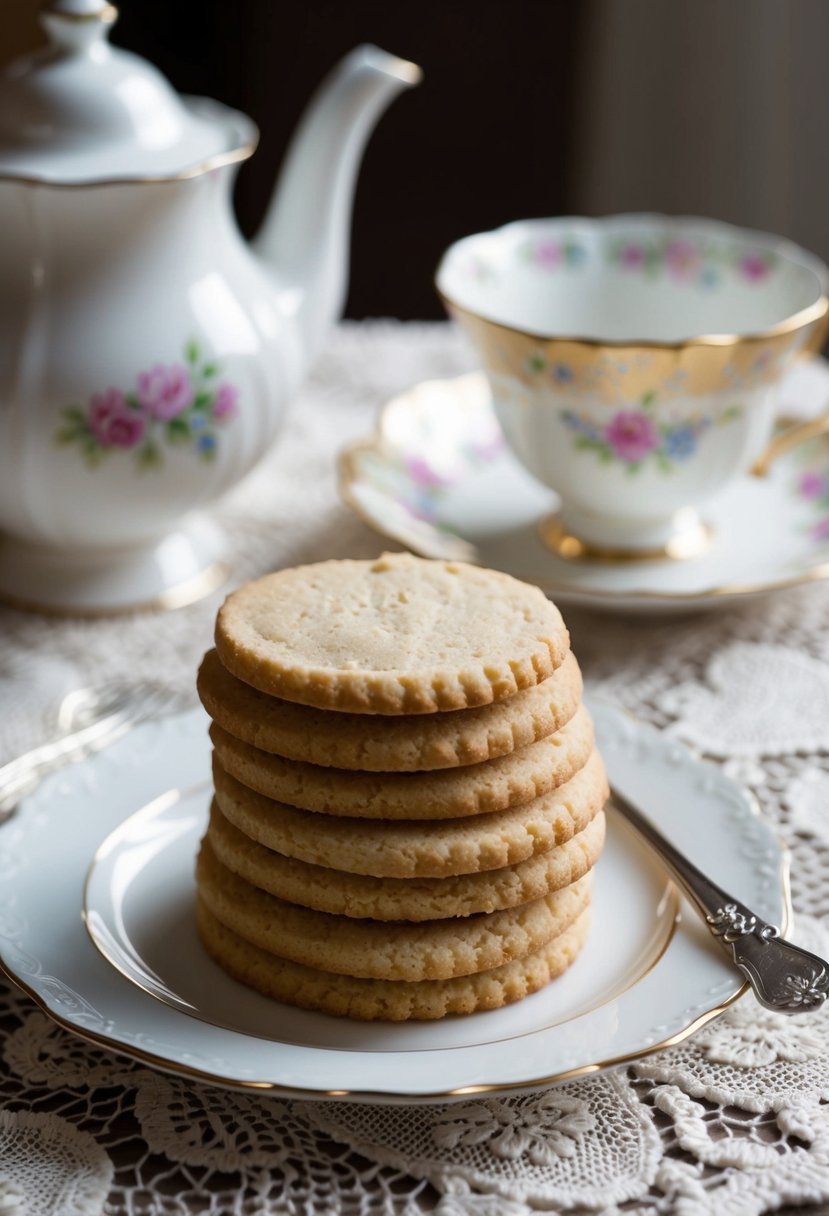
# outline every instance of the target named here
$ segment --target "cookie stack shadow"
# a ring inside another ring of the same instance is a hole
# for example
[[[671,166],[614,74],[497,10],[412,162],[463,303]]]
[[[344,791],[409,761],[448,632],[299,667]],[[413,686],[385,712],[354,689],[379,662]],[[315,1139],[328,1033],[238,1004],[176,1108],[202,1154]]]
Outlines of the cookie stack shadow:
[[[550,676],[491,704],[448,711],[413,713],[355,712],[318,708],[259,690],[229,671],[216,649],[205,655],[198,677],[199,696],[212,721],[214,799],[197,866],[199,933],[209,953],[232,977],[282,1002],[356,1019],[431,1019],[500,1007],[534,992],[566,970],[588,937],[593,867],[603,849],[607,784],[588,713],[581,702],[582,678],[564,633],[563,654]]]

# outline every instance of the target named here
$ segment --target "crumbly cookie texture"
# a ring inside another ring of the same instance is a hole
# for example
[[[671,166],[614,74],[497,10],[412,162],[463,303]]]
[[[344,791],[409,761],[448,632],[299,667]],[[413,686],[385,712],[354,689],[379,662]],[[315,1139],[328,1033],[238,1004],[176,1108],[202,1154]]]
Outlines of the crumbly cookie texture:
[[[441,713],[395,716],[337,713],[307,707],[262,693],[226,671],[215,649],[206,653],[198,675],[198,693],[207,712],[228,734],[263,751],[321,766],[367,771],[414,771],[444,769],[484,762],[521,749],[561,729],[577,711],[582,693],[581,673],[571,652],[549,678],[507,700],[476,708]]]
[[[319,866],[382,878],[436,878],[494,870],[519,863],[563,844],[584,829],[601,810],[609,794],[605,770],[598,752],[594,750],[584,765],[569,781],[527,804],[486,815],[456,819],[383,822],[319,814],[294,808],[256,793],[228,774],[214,755],[213,776],[216,800],[224,816],[249,838],[284,855]]]
[[[281,958],[339,974],[407,982],[451,978],[491,969],[531,953],[564,931],[589,904],[593,874],[588,874],[576,883],[525,905],[487,915],[410,924],[351,919],[298,907],[259,890],[228,870],[216,857],[208,840],[204,840],[197,862],[196,881],[200,897],[218,920],[244,939]]]
[[[374,561],[339,560],[286,569],[247,584],[229,596],[218,614],[215,637],[218,655],[228,672],[266,693],[319,708],[373,714],[418,714],[480,706],[505,699],[548,678],[569,652],[569,636],[557,609],[540,590],[500,573],[460,563],[421,559],[408,554],[386,554]]]
[[[244,785],[271,798],[296,807],[325,814],[386,820],[455,818],[502,810],[531,800],[566,782],[585,764],[594,744],[593,723],[583,705],[562,730],[521,750],[484,763],[459,769],[414,773],[362,773],[316,766],[266,753],[234,738],[214,723],[209,732],[222,767]]]
[[[386,921],[424,921],[489,913],[519,906],[579,881],[593,866],[601,854],[605,836],[605,815],[600,812],[581,833],[558,847],[513,866],[475,874],[436,879],[392,879],[350,874],[285,857],[251,840],[231,824],[213,804],[207,836],[214,854],[224,866],[253,886],[298,906],[332,914]]]
[[[563,933],[523,959],[510,961],[498,968],[458,978],[413,983],[355,978],[326,972],[279,958],[244,940],[216,919],[201,899],[196,913],[199,933],[207,951],[221,967],[235,979],[276,1000],[303,1008],[358,1020],[435,1020],[451,1014],[463,1014],[496,1009],[530,995],[564,972],[575,960],[588,937],[591,911],[587,908]]]

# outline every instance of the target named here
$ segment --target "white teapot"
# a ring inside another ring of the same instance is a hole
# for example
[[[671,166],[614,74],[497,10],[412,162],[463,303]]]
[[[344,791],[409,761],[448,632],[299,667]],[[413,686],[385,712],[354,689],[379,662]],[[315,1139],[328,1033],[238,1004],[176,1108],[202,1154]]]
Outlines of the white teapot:
[[[103,0],[55,0],[41,13],[51,44],[0,75],[0,568],[0,595],[25,603],[73,611],[187,602],[214,587],[219,576],[223,537],[200,510],[248,473],[272,442],[285,408],[345,300],[351,197],[361,153],[376,119],[399,90],[420,80],[420,68],[371,47],[360,47],[343,60],[316,94],[291,143],[274,200],[251,248],[238,233],[229,198],[237,166],[256,148],[257,130],[246,116],[208,99],[179,98],[150,63],[110,45],[106,35],[118,11]]]

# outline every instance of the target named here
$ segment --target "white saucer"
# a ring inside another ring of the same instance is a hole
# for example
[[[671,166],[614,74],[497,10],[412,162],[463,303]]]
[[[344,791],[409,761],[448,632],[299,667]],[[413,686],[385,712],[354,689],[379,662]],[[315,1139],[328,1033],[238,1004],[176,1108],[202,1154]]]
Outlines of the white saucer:
[[[740,977],[693,913],[675,917],[675,896],[654,860],[632,831],[611,813],[608,845],[597,872],[593,927],[585,951],[566,975],[530,998],[499,1011],[423,1024],[353,1023],[272,1003],[225,976],[202,950],[193,927],[193,860],[209,801],[209,746],[201,710],[143,726],[99,755],[47,779],[0,831],[0,966],[60,1024],[101,1045],[165,1069],[229,1086],[252,1087],[296,1097],[358,1097],[369,1102],[434,1101],[476,1092],[527,1091],[569,1076],[612,1066],[681,1040],[744,991]],[[606,707],[593,707],[599,741],[614,783],[657,817],[668,833],[718,881],[766,919],[781,925],[787,918],[785,859],[772,830],[756,815],[750,796],[715,768],[694,759],[680,744]]]
[[[829,576],[829,438],[817,439],[779,458],[766,479],[745,477],[732,484],[702,512],[713,533],[713,543],[703,555],[693,559],[614,563],[571,561],[555,555],[541,540],[537,525],[559,507],[556,495],[531,477],[505,445],[492,409],[484,375],[474,373],[452,380],[424,382],[393,400],[383,410],[374,437],[350,447],[339,459],[340,486],[343,499],[375,530],[423,556],[471,560],[535,583],[558,601],[630,611],[706,608]],[[781,392],[784,405],[806,385],[809,396],[829,399],[829,370],[822,359],[791,373]]]

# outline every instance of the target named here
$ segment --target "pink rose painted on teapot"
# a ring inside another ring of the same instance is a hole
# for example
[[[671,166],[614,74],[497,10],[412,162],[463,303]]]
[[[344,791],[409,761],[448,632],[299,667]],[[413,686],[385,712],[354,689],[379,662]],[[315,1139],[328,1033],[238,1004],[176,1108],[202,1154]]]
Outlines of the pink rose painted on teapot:
[[[140,373],[137,379],[136,396],[142,407],[153,417],[162,421],[168,421],[186,410],[193,403],[194,391],[187,369],[179,364],[167,366],[158,364],[148,372]]]

